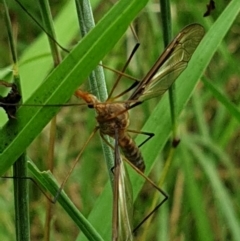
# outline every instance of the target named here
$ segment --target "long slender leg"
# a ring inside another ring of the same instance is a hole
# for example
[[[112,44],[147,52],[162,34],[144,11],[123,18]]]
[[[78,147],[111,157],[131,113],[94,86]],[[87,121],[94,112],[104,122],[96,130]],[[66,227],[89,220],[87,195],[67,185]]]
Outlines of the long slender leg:
[[[67,174],[67,175],[65,179],[62,183],[57,193],[56,194],[55,198],[54,196],[53,202],[56,202],[58,197],[62,190],[69,177],[73,171],[78,162],[80,158],[83,153],[83,152],[90,141],[98,130],[99,128],[100,127],[96,126],[91,134],[81,149],[73,164],[71,168]]]
[[[132,130],[128,129],[127,132],[135,133],[138,134],[147,135],[148,136],[138,147],[140,148],[142,146],[152,138],[155,134],[153,133],[140,131]]]

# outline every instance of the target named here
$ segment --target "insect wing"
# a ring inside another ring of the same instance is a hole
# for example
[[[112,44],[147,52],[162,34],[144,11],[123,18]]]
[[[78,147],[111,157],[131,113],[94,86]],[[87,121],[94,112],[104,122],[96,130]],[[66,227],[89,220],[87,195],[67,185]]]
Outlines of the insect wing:
[[[120,168],[119,179],[119,192],[118,209],[119,229],[119,240],[126,241],[131,241],[132,239],[132,232],[133,205],[132,188],[131,183],[128,174],[127,170],[126,170],[123,162],[121,162],[119,168]]]
[[[132,231],[133,227],[132,228],[133,210],[133,201],[132,188],[129,176],[120,155],[119,148],[117,147],[115,158],[116,158],[115,162],[114,173],[114,187],[113,218],[113,234],[112,241],[133,241]]]
[[[205,32],[203,27],[198,24],[193,24],[184,28],[170,44],[159,58],[143,80],[142,80],[137,88],[130,98],[135,99],[142,101],[152,98],[162,96],[169,88],[186,67],[198,45],[203,37]]]

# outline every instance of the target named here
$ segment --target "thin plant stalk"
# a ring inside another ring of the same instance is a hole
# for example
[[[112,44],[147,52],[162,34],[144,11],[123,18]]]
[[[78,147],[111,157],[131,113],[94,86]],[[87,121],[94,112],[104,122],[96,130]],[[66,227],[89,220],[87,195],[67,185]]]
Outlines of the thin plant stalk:
[[[25,153],[23,153],[13,165],[13,176],[16,177],[13,182],[14,184],[14,192],[15,214],[15,219],[16,241],[25,241],[30,240],[29,210],[28,195],[29,190],[28,187],[28,182],[19,177],[27,177],[27,165]],[[14,83],[16,84],[19,91],[21,94],[20,81],[20,77],[18,71],[17,54],[11,24],[10,18],[7,5],[5,0],[2,1],[4,8],[4,17],[8,34],[10,49],[11,54],[13,63],[13,75]],[[16,119],[12,121],[17,121]]]
[[[89,0],[76,0],[76,6],[77,10],[80,29],[80,31],[83,38],[95,25],[95,22],[93,16],[92,9]],[[92,72],[89,76],[89,85],[92,92],[99,100],[104,101],[106,100],[108,96],[105,79],[103,68],[102,66],[98,65]],[[114,160],[112,150],[101,138],[101,142],[103,151],[107,166],[111,182],[113,185],[113,176],[111,170],[114,165]],[[111,143],[110,137],[106,137],[107,141]]]
[[[43,26],[44,30],[48,33],[48,39],[52,55],[54,66],[55,67],[60,64],[62,60],[61,57],[56,41],[56,36],[52,17],[49,4],[47,0],[42,1],[42,0],[39,1],[39,6],[42,18]],[[56,135],[56,126],[57,116],[54,116],[50,123],[49,140],[49,146],[47,156],[46,165],[47,163],[47,167],[53,174],[54,166],[54,151]],[[50,232],[52,213],[52,204],[48,201],[50,200],[46,200],[46,214],[45,221],[44,236],[44,240],[46,241],[50,240]]]
[[[171,16],[170,1],[168,0],[160,0],[161,17],[162,25],[164,48],[166,48],[172,39],[172,33],[171,20]],[[173,83],[169,90],[169,100],[171,113],[172,125],[173,132],[172,136],[173,140],[172,141],[174,146],[174,142],[177,141],[176,113],[176,100],[175,87],[175,83]]]

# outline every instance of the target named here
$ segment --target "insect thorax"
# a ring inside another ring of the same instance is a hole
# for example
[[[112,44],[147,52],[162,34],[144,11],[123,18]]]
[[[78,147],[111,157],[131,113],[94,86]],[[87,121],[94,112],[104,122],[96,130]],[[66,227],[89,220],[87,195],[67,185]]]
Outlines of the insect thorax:
[[[98,114],[96,118],[99,124],[100,132],[103,134],[108,135],[114,138],[116,129],[118,130],[118,135],[122,135],[126,130],[129,124],[129,115],[127,110],[124,104],[116,103],[111,103],[104,104],[106,103],[101,103],[94,106]]]

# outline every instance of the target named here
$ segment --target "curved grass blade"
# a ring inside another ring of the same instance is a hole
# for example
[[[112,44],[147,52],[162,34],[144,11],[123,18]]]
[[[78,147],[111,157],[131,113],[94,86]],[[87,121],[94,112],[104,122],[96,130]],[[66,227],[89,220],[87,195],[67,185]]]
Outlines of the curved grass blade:
[[[68,197],[64,191],[63,191],[59,194],[58,198],[58,202],[69,215],[82,232],[85,234],[88,239],[93,241],[94,240],[103,241],[102,237],[99,234],[89,222],[79,211]],[[55,196],[59,189],[59,185],[57,184],[55,179],[52,174],[48,171],[40,172],[39,171],[35,165],[29,160],[28,163],[28,167],[37,182],[41,184],[41,186],[48,190],[51,194],[53,196]]]
[[[32,104],[36,103],[46,105],[57,103],[62,104],[66,102],[77,88],[87,77],[92,70],[114,45],[126,30],[130,23],[140,10],[144,7],[148,0],[145,0],[140,2],[136,0],[132,1],[122,0],[115,5],[96,26],[74,49],[55,70],[51,73],[47,79],[25,104]],[[0,138],[0,176],[4,173],[21,154],[49,121],[61,108],[28,107],[30,108],[19,108],[17,117],[17,121],[10,121],[1,129]],[[121,11],[121,15],[117,14]]]
[[[177,85],[176,92],[178,101],[177,104],[177,114],[180,114],[189,98],[204,70],[206,68],[221,42],[231,26],[233,22],[238,15],[240,7],[240,2],[237,0],[232,0],[228,6],[209,30],[199,45],[188,66],[188,67],[180,77],[176,83]],[[154,131],[155,134],[154,141],[149,142],[142,147],[142,155],[148,157],[146,161],[147,163],[146,173],[149,173],[156,159],[167,140],[171,132],[170,114],[167,95],[165,96],[154,110],[142,130],[150,131]],[[99,231],[101,231],[103,237],[107,240],[111,231],[110,223],[105,220],[104,218],[104,224],[102,221],[102,225],[97,222],[98,217],[105,217],[108,212],[109,206],[105,205],[111,197],[111,192],[106,188],[97,202],[95,207],[88,219],[97,226]],[[138,180],[136,176],[130,174],[131,181],[134,188],[134,199],[143,185]],[[81,236],[77,239],[83,241],[87,240]],[[143,141],[138,137],[136,142],[140,143]]]

